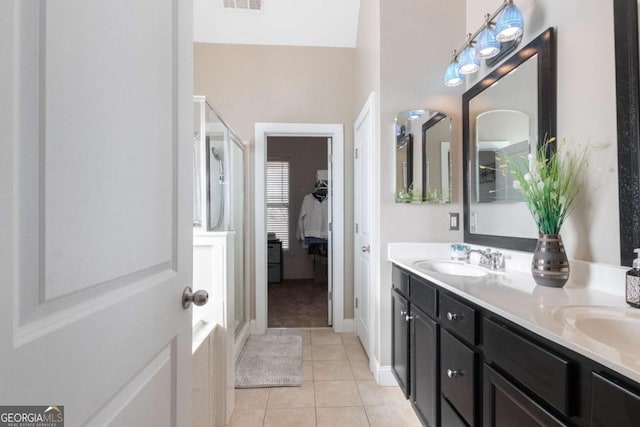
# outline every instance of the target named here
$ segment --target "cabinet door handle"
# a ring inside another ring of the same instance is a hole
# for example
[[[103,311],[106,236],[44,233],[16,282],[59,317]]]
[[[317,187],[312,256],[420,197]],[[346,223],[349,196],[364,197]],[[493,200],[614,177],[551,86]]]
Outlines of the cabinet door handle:
[[[408,322],[412,320],[413,320],[413,316],[406,315],[405,318],[406,321]]]
[[[455,378],[463,376],[463,371],[461,370],[456,370],[448,369],[447,372],[447,376],[452,379]]]
[[[462,316],[455,313],[447,312],[447,319],[450,321],[456,321],[462,318]]]

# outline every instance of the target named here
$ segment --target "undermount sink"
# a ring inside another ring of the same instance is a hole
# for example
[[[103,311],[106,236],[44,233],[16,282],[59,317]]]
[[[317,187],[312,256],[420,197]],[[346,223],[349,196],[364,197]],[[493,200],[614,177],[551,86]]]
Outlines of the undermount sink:
[[[456,276],[473,277],[482,277],[488,274],[486,270],[467,264],[459,262],[446,260],[421,260],[413,262],[413,265],[420,270],[445,274]]]
[[[552,314],[555,319],[568,327],[593,340],[624,353],[637,355],[640,348],[640,312],[636,309],[620,307],[600,306],[566,306],[553,309]]]

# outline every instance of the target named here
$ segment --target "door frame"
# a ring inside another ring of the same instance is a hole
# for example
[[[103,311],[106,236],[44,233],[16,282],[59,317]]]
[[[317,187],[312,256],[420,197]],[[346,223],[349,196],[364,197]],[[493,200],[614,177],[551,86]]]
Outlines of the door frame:
[[[254,207],[255,217],[254,222],[255,230],[254,234],[255,250],[255,284],[256,316],[254,334],[265,334],[268,323],[267,262],[266,197],[266,182],[267,138],[271,136],[284,136],[329,137],[333,140],[331,163],[333,168],[332,221],[333,255],[332,271],[333,283],[332,305],[333,311],[333,331],[338,332],[344,332],[344,126],[340,124],[266,123],[255,123],[254,178]]]

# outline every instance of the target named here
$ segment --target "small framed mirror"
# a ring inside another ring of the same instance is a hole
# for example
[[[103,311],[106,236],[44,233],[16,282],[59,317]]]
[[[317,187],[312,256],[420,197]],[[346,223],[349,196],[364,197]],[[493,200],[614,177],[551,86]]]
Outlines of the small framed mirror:
[[[395,186],[396,203],[449,203],[451,199],[451,158],[450,154],[451,134],[451,120],[446,114],[438,111],[424,108],[405,111],[396,115]]]
[[[463,94],[464,230],[464,242],[533,252],[538,236],[537,226],[525,203],[521,193],[513,187],[514,178],[508,168],[509,159],[515,156],[525,157],[536,152],[546,138],[555,137],[556,127],[555,48],[553,28],[549,28]]]

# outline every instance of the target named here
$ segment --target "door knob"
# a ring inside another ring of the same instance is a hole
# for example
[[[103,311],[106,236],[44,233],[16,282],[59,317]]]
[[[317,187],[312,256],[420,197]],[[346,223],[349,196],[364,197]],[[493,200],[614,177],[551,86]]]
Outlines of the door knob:
[[[361,251],[364,253],[369,253],[370,251],[370,245],[366,245],[361,247]]]
[[[197,306],[201,306],[205,305],[208,301],[209,296],[206,290],[200,290],[193,292],[191,287],[186,287],[183,293],[182,298],[182,305],[185,310],[190,307],[192,303]]]

